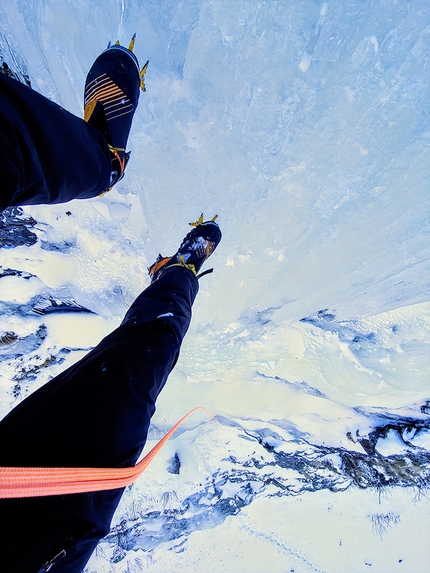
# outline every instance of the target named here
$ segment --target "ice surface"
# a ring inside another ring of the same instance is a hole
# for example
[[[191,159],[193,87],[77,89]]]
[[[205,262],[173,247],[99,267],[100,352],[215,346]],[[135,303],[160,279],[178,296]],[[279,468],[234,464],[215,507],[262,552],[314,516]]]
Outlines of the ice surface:
[[[30,3],[4,1],[0,7],[0,54],[14,71],[30,79],[34,88],[81,116],[84,78],[90,65],[109,40],[127,42],[137,32],[136,53],[142,63],[149,59],[146,94],[142,94],[129,142],[133,154],[123,182],[103,198],[60,206],[26,208],[37,223],[28,223],[20,246],[0,249],[0,346],[1,414],[77,358],[117,325],[130,302],[149,283],[145,271],[159,253],[172,254],[187,231],[187,222],[218,214],[224,238],[211,260],[216,272],[202,279],[193,319],[179,362],[159,400],[147,447],[189,409],[202,403],[217,416],[209,424],[202,413],[188,421],[135,486],[129,488],[115,518],[113,530],[88,566],[88,572],[156,571],[243,571],[259,573],[282,571],[408,571],[427,573],[430,556],[425,543],[430,527],[426,497],[413,497],[428,480],[430,394],[429,209],[430,142],[429,93],[430,4],[425,0],[411,2],[332,0],[328,2],[213,0],[162,1],[94,0],[89,3],[43,0]],[[37,314],[50,299],[93,312]]]

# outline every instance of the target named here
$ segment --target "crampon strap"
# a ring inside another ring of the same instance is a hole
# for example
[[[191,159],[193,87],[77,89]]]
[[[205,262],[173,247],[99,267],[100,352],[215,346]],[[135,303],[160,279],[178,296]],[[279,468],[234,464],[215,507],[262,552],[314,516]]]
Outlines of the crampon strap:
[[[190,411],[177,422],[137,465],[132,467],[120,468],[33,467],[0,467],[0,498],[19,498],[58,495],[108,490],[122,488],[130,484],[138,478],[145,470],[171,436],[190,414],[199,409],[203,409],[214,417],[204,406],[198,406]]]

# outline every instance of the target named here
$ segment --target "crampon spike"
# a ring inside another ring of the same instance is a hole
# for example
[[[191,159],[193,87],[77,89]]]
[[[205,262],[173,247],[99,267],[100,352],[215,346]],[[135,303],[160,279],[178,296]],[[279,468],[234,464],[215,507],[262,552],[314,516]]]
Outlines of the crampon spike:
[[[204,223],[203,218],[203,213],[202,213],[197,221],[188,224],[191,226],[196,227]],[[218,217],[218,215],[215,215],[211,220],[211,222],[215,222]]]
[[[133,52],[135,43],[136,35],[136,33],[135,32],[130,42],[129,47],[128,46],[129,51]]]
[[[197,227],[203,223],[203,212],[198,219],[197,221],[189,223],[190,226]]]
[[[140,76],[140,87],[144,93],[146,90],[144,79],[148,66],[149,62],[149,59],[142,68],[139,74]]]

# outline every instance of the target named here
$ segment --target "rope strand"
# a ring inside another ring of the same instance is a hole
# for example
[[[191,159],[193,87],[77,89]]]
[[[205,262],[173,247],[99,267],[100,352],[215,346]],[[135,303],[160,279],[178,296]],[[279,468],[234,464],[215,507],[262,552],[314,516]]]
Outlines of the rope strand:
[[[168,440],[189,415],[199,409],[204,409],[213,419],[214,417],[204,406],[199,406],[192,409],[175,424],[136,466],[123,468],[96,468],[20,467],[0,467],[0,498],[16,498],[46,496],[109,490],[124,487],[135,481],[145,470]]]

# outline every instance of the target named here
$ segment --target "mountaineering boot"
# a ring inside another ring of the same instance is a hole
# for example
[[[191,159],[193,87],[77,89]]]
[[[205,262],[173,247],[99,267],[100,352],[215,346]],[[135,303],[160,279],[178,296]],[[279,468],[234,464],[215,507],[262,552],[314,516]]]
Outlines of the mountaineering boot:
[[[203,214],[198,221],[189,225],[196,227],[189,232],[183,240],[176,254],[171,257],[164,257],[160,254],[148,270],[151,278],[151,283],[157,280],[167,268],[174,266],[182,266],[191,270],[198,278],[209,272],[213,272],[213,268],[199,275],[197,274],[205,261],[214,251],[220,242],[222,235],[218,225],[215,221],[217,216],[210,221],[203,222]]]
[[[134,35],[128,49],[118,44],[111,45],[96,59],[87,76],[85,84],[84,103],[84,119],[103,134],[107,142],[112,155],[112,167],[110,188],[122,178],[129,156],[125,149],[135,111],[137,107],[140,87],[145,91],[143,79],[147,67],[148,61],[140,73],[138,61],[132,50],[134,46]]]

